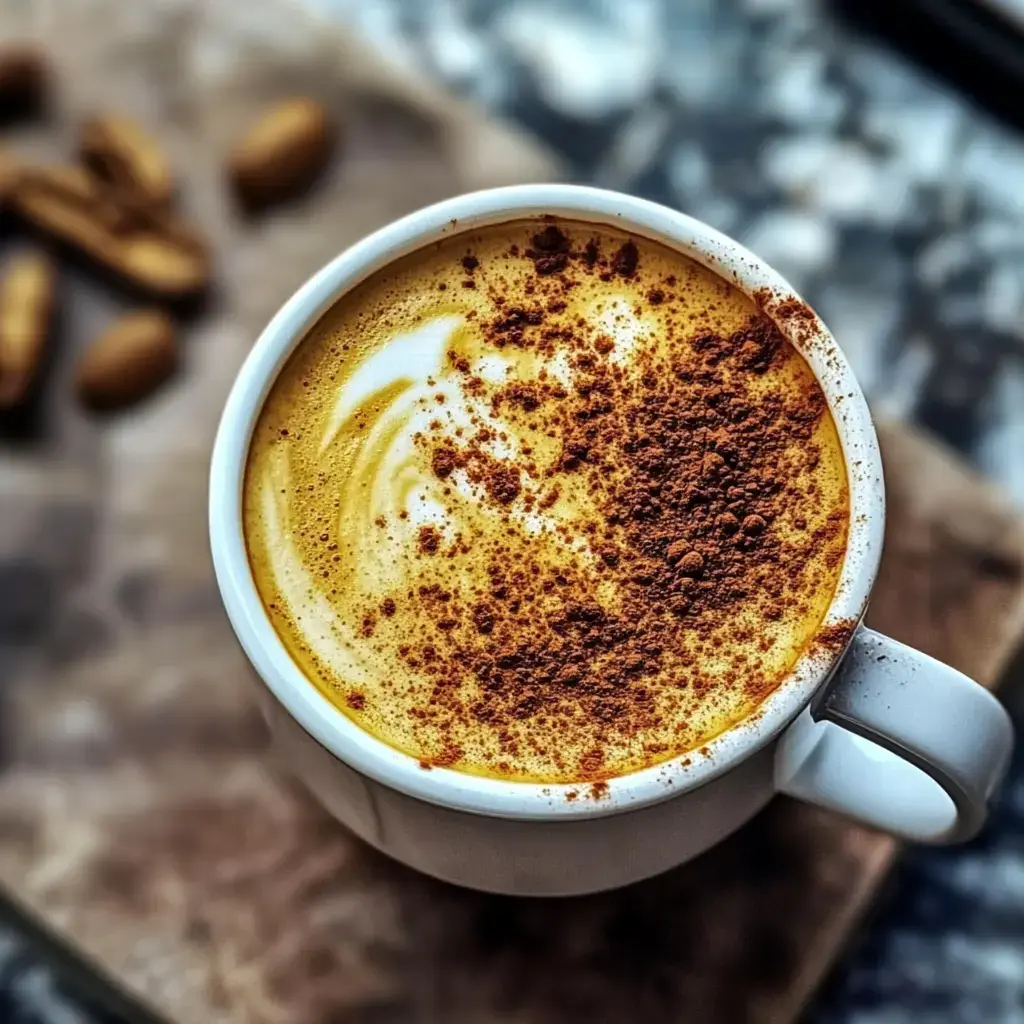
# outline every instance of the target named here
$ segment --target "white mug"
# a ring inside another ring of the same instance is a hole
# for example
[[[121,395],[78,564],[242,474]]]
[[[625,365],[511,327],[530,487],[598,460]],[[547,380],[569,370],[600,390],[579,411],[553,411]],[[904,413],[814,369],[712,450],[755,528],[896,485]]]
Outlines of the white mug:
[[[264,711],[279,753],[329,811],[362,839],[398,860],[440,878],[480,889],[526,895],[574,894],[611,888],[662,872],[706,850],[755,814],[777,792],[787,793],[905,838],[940,844],[968,839],[982,826],[989,798],[1006,770],[1013,740],[1010,718],[995,698],[962,673],[861,625],[879,564],[884,528],[884,492],[878,443],[863,394],[835,340],[781,277],[741,245],[682,213],[625,194],[554,183],[504,188],[463,195],[418,211],[364,238],[320,270],[287,302],[262,333],[237,376],[220,423],[212,458],[209,513],[213,562],[225,607],[238,638],[261,679]],[[848,547],[835,596],[822,625],[823,633],[839,643],[811,645],[756,713],[713,739],[702,749],[609,781],[594,798],[568,799],[580,785],[503,781],[436,767],[426,771],[416,759],[369,735],[329,701],[292,660],[266,615],[248,565],[242,522],[242,487],[251,433],[272,381],[299,342],[340,296],[392,261],[448,235],[544,214],[608,225],[668,245],[725,277],[752,296],[804,356],[821,383],[839,433],[848,471],[851,505]]]

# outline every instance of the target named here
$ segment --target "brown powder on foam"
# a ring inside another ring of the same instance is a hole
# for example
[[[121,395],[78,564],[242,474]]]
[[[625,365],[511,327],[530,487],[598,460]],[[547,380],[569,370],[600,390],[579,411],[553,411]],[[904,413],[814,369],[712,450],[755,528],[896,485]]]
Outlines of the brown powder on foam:
[[[418,549],[421,554],[432,555],[436,553],[439,549],[441,541],[441,535],[437,528],[433,526],[428,525],[420,528],[418,535]]]
[[[482,327],[486,341],[499,349],[511,345],[550,353],[561,347],[570,351],[577,381],[571,395],[558,385],[516,382],[494,391],[492,408],[513,407],[561,439],[562,456],[547,475],[556,501],[560,478],[580,478],[602,513],[586,530],[601,559],[600,582],[612,584],[620,598],[613,608],[598,599],[592,573],[552,568],[542,552],[497,542],[484,553],[490,585],[464,606],[424,599],[418,611],[436,626],[428,642],[408,645],[409,663],[435,680],[426,711],[447,752],[429,762],[448,765],[464,730],[492,729],[505,757],[516,758],[521,733],[508,727],[532,723],[569,751],[593,741],[567,770],[581,781],[612,775],[601,742],[659,730],[658,694],[666,665],[684,664],[694,692],[714,701],[714,688],[680,637],[712,633],[753,703],[763,700],[778,681],[761,670],[748,612],[771,622],[799,610],[806,597],[808,556],[822,551],[833,564],[843,553],[846,520],[842,511],[805,543],[794,543],[772,525],[796,494],[790,482],[815,466],[821,455],[812,437],[826,404],[816,384],[800,394],[757,393],[757,381],[787,355],[788,346],[769,319],[757,315],[731,335],[703,334],[666,356],[643,352],[638,372],[626,374],[609,359],[613,348],[584,325],[550,319],[559,302],[521,304],[519,296],[492,295],[501,312]],[[635,276],[640,252],[628,241],[606,258],[592,239],[578,252],[557,225],[547,225],[522,256],[533,261],[540,283],[533,294],[555,296],[572,282],[553,279],[555,273]],[[442,481],[461,468],[493,503],[508,507],[520,499],[519,468],[501,465],[483,450],[491,431],[486,425],[460,446],[445,438],[432,449],[430,465]],[[460,680],[474,678],[478,695],[467,703]],[[668,752],[664,743],[645,745],[654,760]]]
[[[769,390],[766,403],[755,399],[758,386],[787,355],[788,347],[767,320],[756,317],[736,331],[701,331],[675,309],[686,283],[646,274],[641,249],[584,234],[551,223],[536,233],[517,258],[533,272],[526,287],[509,288],[483,255],[455,271],[473,277],[486,304],[473,322],[487,349],[569,354],[575,381],[570,390],[549,378],[495,385],[473,376],[469,359],[454,351],[449,361],[466,391],[484,397],[495,416],[554,437],[560,452],[552,465],[527,453],[509,462],[489,454],[494,425],[485,418],[459,437],[443,437],[442,419],[433,420],[422,441],[424,463],[442,485],[461,473],[507,529],[461,540],[430,526],[413,532],[411,588],[379,599],[363,622],[373,643],[393,645],[418,683],[414,718],[427,763],[519,776],[535,758],[553,765],[552,777],[598,781],[622,770],[621,754],[606,756],[622,737],[641,746],[643,763],[698,745],[684,729],[674,742],[663,699],[677,686],[681,704],[715,707],[722,685],[693,653],[704,649],[730,665],[753,707],[775,688],[778,675],[761,672],[756,624],[798,615],[807,585],[828,585],[829,575],[800,576],[801,562],[839,563],[845,543],[845,513],[796,537],[778,527],[778,512],[812,497],[795,484],[819,456],[813,436],[824,408],[819,391]],[[574,287],[618,276],[666,319],[670,352],[642,352],[628,373],[615,363],[615,341],[569,311]],[[526,545],[514,526],[524,509],[543,512],[582,487],[598,513],[571,526],[593,556],[553,561],[544,544]],[[468,549],[486,581],[481,587],[453,573],[451,555]],[[385,694],[370,690],[360,707],[369,724]],[[566,257],[554,273],[537,262],[552,254]],[[403,641],[381,630],[393,619]]]

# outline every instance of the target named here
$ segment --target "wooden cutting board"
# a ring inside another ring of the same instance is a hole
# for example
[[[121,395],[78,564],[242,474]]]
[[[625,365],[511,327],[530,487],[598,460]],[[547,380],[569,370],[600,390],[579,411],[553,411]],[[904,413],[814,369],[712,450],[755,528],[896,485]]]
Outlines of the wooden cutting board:
[[[97,422],[79,413],[67,395],[73,353],[123,302],[80,268],[65,272],[61,340],[41,403],[0,440],[0,887],[113,981],[169,1020],[240,1022],[447,1022],[678,1021],[789,1022],[804,1004],[876,891],[896,851],[893,842],[797,804],[780,801],[709,856],[630,890],[568,901],[525,901],[460,891],[398,867],[349,837],[266,761],[262,726],[249,700],[250,672],[220,609],[208,561],[204,509],[208,455],[220,406],[245,351],[276,306],[312,271],[365,231],[426,202],[471,188],[558,175],[553,162],[529,141],[380,64],[371,54],[278,0],[240,6],[231,0],[50,0],[45,4],[0,0],[0,39],[27,32],[43,38],[61,73],[52,122],[10,139],[24,153],[67,153],[78,116],[106,108],[133,114],[152,127],[183,171],[185,201],[216,244],[219,290],[207,310],[186,323],[186,367],[172,386],[132,414]],[[871,618],[875,625],[991,683],[1007,661],[1024,628],[1024,528],[980,481],[928,442],[897,426],[882,429],[890,493],[889,547]],[[271,217],[245,223],[227,202],[217,164],[231,137],[265,101],[297,91],[321,95],[347,123],[345,144],[333,172],[315,195]],[[0,256],[25,240],[7,237]]]

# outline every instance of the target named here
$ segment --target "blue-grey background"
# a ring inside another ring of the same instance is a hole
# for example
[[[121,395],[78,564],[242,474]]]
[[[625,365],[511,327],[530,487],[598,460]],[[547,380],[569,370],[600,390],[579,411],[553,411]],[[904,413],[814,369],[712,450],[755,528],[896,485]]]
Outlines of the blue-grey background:
[[[829,322],[877,409],[919,423],[944,439],[999,484],[1024,508],[1024,134],[966,97],[960,66],[929,73],[890,47],[850,26],[821,0],[304,0],[354,26],[397,63],[434,78],[539,136],[566,160],[575,178],[633,192],[680,208],[739,238],[783,272]],[[889,899],[809,1014],[817,1024],[1024,1024],[1024,757],[1020,755],[987,831],[965,849],[910,852],[891,884]],[[78,1024],[133,1018],[130,1006],[100,1010],[86,976],[55,960],[20,926],[0,920],[0,1023]]]

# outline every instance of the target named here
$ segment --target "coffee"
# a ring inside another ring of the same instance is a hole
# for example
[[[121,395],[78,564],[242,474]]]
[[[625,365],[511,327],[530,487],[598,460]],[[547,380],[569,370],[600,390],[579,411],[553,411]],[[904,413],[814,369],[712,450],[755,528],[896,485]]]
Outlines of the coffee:
[[[424,764],[503,778],[556,782],[601,781],[693,750],[759,708],[811,641],[832,599],[845,553],[849,500],[842,449],[822,392],[806,363],[749,298],[713,273],[662,245],[602,226],[547,218],[453,236],[397,261],[341,298],[301,343],[272,387],[253,433],[244,486],[244,530],[253,576],[274,628],[309,680],[362,728]]]

